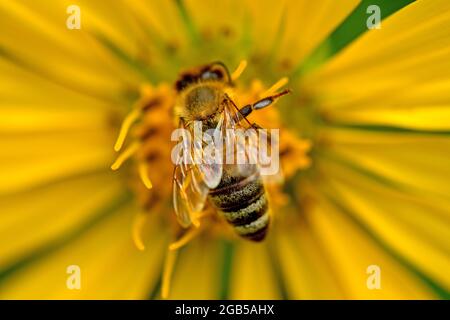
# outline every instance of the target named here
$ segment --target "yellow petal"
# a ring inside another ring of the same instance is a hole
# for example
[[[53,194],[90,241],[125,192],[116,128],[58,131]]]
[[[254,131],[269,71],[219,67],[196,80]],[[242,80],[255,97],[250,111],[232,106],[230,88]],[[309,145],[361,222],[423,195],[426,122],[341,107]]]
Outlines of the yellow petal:
[[[108,218],[102,220],[95,225],[83,232],[67,245],[52,251],[28,265],[15,271],[2,285],[1,297],[9,299],[139,299],[148,298],[155,287],[157,282],[165,248],[167,244],[166,239],[157,220],[152,220],[153,227],[149,231],[149,241],[151,241],[151,249],[143,252],[137,250],[131,241],[130,230],[133,216],[136,209],[132,206],[125,206]],[[67,274],[67,266],[78,265],[81,271],[81,290],[69,289],[66,285],[69,274]]]
[[[300,63],[352,12],[361,1],[357,0],[336,1],[330,0],[315,1],[303,0],[288,0],[285,5],[286,15],[284,19],[286,22],[286,29],[277,51],[280,55],[279,59],[290,61],[296,64]],[[272,24],[267,22],[276,17],[268,17],[264,21],[266,25],[276,31]],[[284,6],[279,2],[272,2],[279,7]],[[273,11],[267,11],[266,14],[271,15]]]
[[[230,282],[230,299],[278,299],[281,297],[274,271],[272,267],[271,257],[269,255],[267,245],[259,243],[250,243],[247,241],[241,241],[237,246],[233,261],[232,272]]]
[[[313,231],[328,253],[330,263],[333,267],[333,271],[339,278],[345,291],[345,297],[349,299],[424,299],[433,297],[426,287],[406,269],[390,256],[350,220],[333,206],[321,199],[320,204],[308,217]],[[381,289],[369,289],[367,285],[368,274],[366,269],[373,264],[381,268]]]
[[[305,87],[313,93],[319,106],[330,119],[350,123],[375,123],[417,128],[436,129],[448,128],[448,113],[445,109],[450,103],[449,90],[450,58],[450,2],[443,0],[434,1],[416,1],[383,21],[381,29],[369,31],[340,53],[321,69],[309,75],[303,80]]]
[[[52,111],[55,115],[61,112],[79,112],[83,111],[95,114],[99,112],[111,112],[123,109],[123,105],[105,102],[89,96],[58,85],[35,74],[5,59],[0,57],[0,92],[2,99],[0,102],[0,110],[6,111],[6,116],[11,112],[19,112],[21,107],[29,107],[23,111],[22,116],[27,116],[32,113],[29,111],[42,112],[46,108],[48,112]],[[109,96],[120,96],[118,91],[111,92]],[[6,120],[1,124],[9,124]],[[118,98],[113,99],[118,100]]]
[[[87,132],[47,133],[30,135],[12,136],[0,142],[2,157],[0,161],[0,194],[17,192],[59,178],[96,170],[106,170],[112,161],[113,157],[112,147],[114,138],[104,131]]]
[[[421,192],[433,194],[448,199],[449,194],[448,181],[450,174],[450,168],[448,164],[450,145],[450,140],[447,136],[399,133],[367,132],[359,130],[333,130],[327,133],[333,135],[334,142],[330,147],[335,153],[366,169],[401,185],[407,186]]]
[[[327,114],[327,118],[333,122],[344,123],[370,125],[384,125],[396,127],[407,128],[418,130],[444,130],[447,132],[450,128],[450,110],[449,106],[437,106],[431,105],[410,107],[412,106],[386,106],[384,107],[355,109],[349,110],[341,110]]]
[[[338,299],[343,297],[342,289],[333,272],[333,268],[329,264],[320,243],[313,236],[309,227],[302,221],[292,222],[281,225],[275,230],[277,238],[276,241],[276,249],[283,274],[283,280],[286,286],[289,299]],[[276,223],[280,225],[280,216]]]
[[[118,92],[124,91],[124,78],[131,82],[136,80],[130,71],[120,66],[115,58],[100,44],[95,41],[89,31],[95,29],[89,4],[80,4],[82,26],[80,30],[69,30],[65,24],[65,20],[68,16],[65,9],[72,3],[68,1],[55,3],[51,1],[42,2],[38,4],[32,2],[24,3],[17,1],[10,1],[0,3],[0,10],[2,14],[1,29],[14,30],[14,32],[3,32],[0,36],[2,55],[17,64],[55,82],[96,97],[107,99],[114,99]],[[102,7],[95,16],[97,17],[112,11],[107,9],[112,5]],[[118,25],[109,21],[118,21],[106,16],[109,22],[105,25],[109,27]],[[108,36],[114,37],[108,30],[101,29]],[[118,30],[125,29],[123,24]],[[114,39],[119,43],[119,38],[115,37]],[[30,46],[34,50],[29,50]],[[129,35],[125,39],[129,39]]]
[[[200,33],[208,35],[226,33],[235,38],[239,38],[245,30],[243,28],[245,13],[251,3],[244,2],[236,0],[226,1],[218,1],[214,2],[201,0],[189,0],[185,1],[187,9],[192,19]],[[261,6],[265,5],[268,1],[260,1]],[[210,14],[213,12],[220,12],[220,14]]]
[[[17,259],[39,248],[48,243],[55,241],[86,221],[93,218],[106,203],[111,202],[122,192],[122,186],[116,178],[109,174],[96,174],[94,175],[75,178],[18,194],[0,198],[0,204],[2,208],[0,215],[0,265],[5,266]]]
[[[219,291],[221,275],[220,273],[221,267],[221,247],[219,241],[211,241],[211,239],[205,239],[200,237],[191,242],[178,256],[178,261],[175,268],[169,296],[170,299],[216,299]]]
[[[328,169],[333,193],[338,197],[340,202],[344,203],[393,249],[412,263],[423,272],[447,288],[450,288],[450,277],[446,271],[450,268],[450,259],[448,255],[450,248],[450,218],[448,214],[450,208],[437,208],[432,204],[420,202],[420,195],[410,195],[406,192],[393,189],[375,182],[342,167],[329,164]]]

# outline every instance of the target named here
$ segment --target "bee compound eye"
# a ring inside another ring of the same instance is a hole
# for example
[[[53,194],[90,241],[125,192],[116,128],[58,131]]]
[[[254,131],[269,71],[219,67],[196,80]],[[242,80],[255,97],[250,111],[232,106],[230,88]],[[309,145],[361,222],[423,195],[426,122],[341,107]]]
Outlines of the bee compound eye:
[[[202,73],[201,78],[204,80],[217,79],[217,75],[214,73],[210,71],[207,71]]]
[[[193,75],[184,75],[181,79],[176,82],[176,87],[177,91],[180,91],[184,89],[188,86],[194,82],[195,82],[195,77],[191,76]]]
[[[223,77],[223,73],[219,70],[206,70],[201,74],[201,78],[204,80],[221,80]]]
[[[175,85],[177,91],[179,91],[183,90],[186,86],[185,82],[182,80],[178,80]]]
[[[211,72],[214,76],[215,77],[217,78],[215,79],[223,79],[224,75],[222,71],[218,69],[214,69],[216,70],[212,70]]]

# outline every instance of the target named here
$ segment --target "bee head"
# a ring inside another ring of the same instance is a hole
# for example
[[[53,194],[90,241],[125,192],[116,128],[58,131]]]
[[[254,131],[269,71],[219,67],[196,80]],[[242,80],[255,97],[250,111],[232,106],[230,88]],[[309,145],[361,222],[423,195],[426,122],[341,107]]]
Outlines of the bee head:
[[[184,90],[191,85],[200,82],[216,81],[221,82],[231,83],[231,78],[228,70],[224,64],[220,62],[216,62],[200,67],[198,67],[183,73],[181,75],[175,84],[175,89],[179,92]]]

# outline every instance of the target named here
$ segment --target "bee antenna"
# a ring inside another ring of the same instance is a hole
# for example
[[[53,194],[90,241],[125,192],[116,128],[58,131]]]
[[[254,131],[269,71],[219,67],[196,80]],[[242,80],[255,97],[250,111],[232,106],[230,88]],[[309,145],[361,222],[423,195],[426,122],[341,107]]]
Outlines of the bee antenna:
[[[221,66],[224,70],[226,74],[228,81],[229,82],[231,83],[232,79],[232,76],[231,76],[229,71],[226,65],[221,61],[215,61],[210,64],[211,66],[216,65],[217,65]]]

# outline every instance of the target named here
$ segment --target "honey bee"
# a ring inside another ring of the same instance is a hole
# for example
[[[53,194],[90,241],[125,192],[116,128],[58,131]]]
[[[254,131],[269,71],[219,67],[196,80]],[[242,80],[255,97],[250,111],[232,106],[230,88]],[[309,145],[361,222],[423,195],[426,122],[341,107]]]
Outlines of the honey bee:
[[[198,222],[198,217],[208,204],[230,224],[238,235],[249,240],[259,242],[265,238],[270,224],[270,209],[264,179],[260,173],[259,163],[250,163],[242,164],[218,162],[204,154],[201,162],[185,161],[186,155],[179,157],[175,164],[173,179],[173,205],[179,223],[186,228]],[[250,129],[261,129],[258,125],[250,122],[247,118],[252,112],[269,106],[280,97],[290,92],[285,90],[277,94],[266,97],[246,106],[239,108],[230,97],[233,87],[233,81],[227,68],[223,63],[217,62],[198,67],[181,74],[175,84],[177,95],[176,104],[174,109],[175,115],[179,121],[179,127],[194,132],[194,122],[200,122],[203,130],[222,133],[227,129],[248,131]],[[187,142],[189,151],[188,157],[192,160],[198,151],[196,147],[205,143],[194,136],[194,140]],[[235,151],[232,144],[235,140],[228,137],[223,139],[222,154],[229,154]],[[250,144],[258,144],[258,140],[253,135],[249,135]],[[246,157],[250,158],[256,156],[247,151]],[[252,148],[244,150],[258,150]]]

